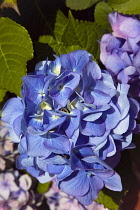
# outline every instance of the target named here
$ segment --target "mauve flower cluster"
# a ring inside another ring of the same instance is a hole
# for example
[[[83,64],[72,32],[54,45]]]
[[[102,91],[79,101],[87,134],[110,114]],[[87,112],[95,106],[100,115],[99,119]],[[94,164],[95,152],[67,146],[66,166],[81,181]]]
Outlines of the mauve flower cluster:
[[[5,173],[0,173],[0,209],[3,210],[9,210],[7,209],[14,210],[23,210],[21,209],[29,210],[33,210],[29,204],[28,206],[29,199],[31,198],[30,195],[29,191],[28,191],[31,186],[32,181],[28,174],[21,175],[19,178],[19,174],[18,171],[10,171]]]
[[[1,171],[5,170],[6,166],[6,159],[9,159],[9,157],[11,161],[12,159],[12,157],[14,156],[13,152],[14,154],[13,149],[13,144],[11,139],[10,139],[8,131],[6,127],[6,123],[1,120],[0,121],[0,171]]]
[[[115,191],[122,191],[122,186],[120,177],[113,169],[118,163],[120,159],[120,151],[129,148],[133,148],[132,139],[132,133],[135,131],[136,125],[135,119],[139,111],[139,105],[137,101],[132,98],[128,97],[129,84],[114,84],[112,77],[107,71],[100,69],[89,53],[83,50],[78,50],[68,54],[64,54],[59,57],[56,56],[54,61],[45,61],[38,63],[33,73],[23,77],[23,84],[21,93],[22,97],[12,98],[6,103],[2,111],[2,118],[7,124],[12,140],[18,143],[18,149],[20,154],[17,160],[17,168],[22,169],[26,169],[28,173],[37,178],[40,182],[44,183],[56,178],[57,186],[64,192],[71,196],[73,196],[81,203],[86,206],[92,203],[95,198],[97,198],[99,192],[104,186],[109,189]]]
[[[8,132],[7,128],[6,127],[6,123],[1,120],[0,121],[0,155],[4,156],[7,155],[8,155],[13,152],[13,144]]]
[[[139,101],[140,101],[140,58],[139,60],[140,54],[140,20],[139,20],[134,16],[123,15],[116,12],[109,14],[109,20],[113,31],[112,33],[103,35],[101,42],[100,48],[101,50],[100,58],[105,67],[118,82],[126,84],[130,84],[130,91],[131,96],[135,98]]]

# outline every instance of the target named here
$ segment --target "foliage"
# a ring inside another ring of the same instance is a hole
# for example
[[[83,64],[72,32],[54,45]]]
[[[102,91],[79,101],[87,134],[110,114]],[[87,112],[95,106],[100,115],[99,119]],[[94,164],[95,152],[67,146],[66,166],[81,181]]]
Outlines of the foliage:
[[[0,89],[0,102],[4,100],[3,99],[6,93],[6,90],[2,89]]]
[[[113,10],[111,8],[106,2],[102,1],[103,2],[100,2],[96,5],[94,14],[95,20],[96,23],[100,25],[104,28],[109,30],[110,32],[111,30],[111,29],[108,19],[108,14],[112,12]]]
[[[83,10],[88,8],[97,3],[99,0],[85,0],[87,1],[83,0],[79,1],[80,0],[66,0],[66,6],[70,8],[70,9],[79,10]]]
[[[139,10],[140,12],[140,1],[138,0],[139,1],[131,0],[118,0],[120,1],[116,0],[118,1],[114,0],[108,0],[109,5],[116,11],[117,11],[124,14],[130,14],[128,15],[132,14],[135,15],[140,13]]]
[[[18,95],[20,94],[21,84],[21,79],[26,73],[26,69],[27,61],[32,58],[33,54],[33,52],[32,43],[28,33],[25,28],[24,28],[10,19],[8,18],[1,18],[0,21],[0,62],[1,66],[0,70],[1,74],[0,81],[0,88],[6,90],[6,91],[10,91]]]
[[[51,185],[51,182],[48,182],[43,184],[38,182],[37,189],[38,193],[43,194],[48,191]]]
[[[106,30],[99,26],[98,24],[87,21],[82,21],[76,20],[73,16],[71,12],[69,12],[69,16],[68,20],[60,11],[58,11],[56,19],[55,28],[54,26],[55,37],[49,35],[43,36],[40,37],[39,40],[41,43],[45,43],[52,47],[56,55],[57,54],[58,55],[71,52],[72,51],[80,49],[84,49],[91,53],[95,59],[99,59],[99,45],[98,41],[100,40],[102,35],[104,34]]]

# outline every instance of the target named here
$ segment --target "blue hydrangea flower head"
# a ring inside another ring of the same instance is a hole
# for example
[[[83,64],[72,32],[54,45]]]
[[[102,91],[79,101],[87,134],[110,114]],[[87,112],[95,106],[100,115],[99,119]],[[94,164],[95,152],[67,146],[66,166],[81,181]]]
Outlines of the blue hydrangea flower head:
[[[139,110],[139,105],[136,100],[128,96],[129,84],[120,84],[116,85],[110,73],[105,70],[101,70],[97,63],[92,60],[92,56],[85,50],[78,50],[68,54],[64,54],[59,57],[55,56],[55,61],[46,60],[37,64],[34,73],[23,77],[23,83],[21,93],[21,97],[13,98],[8,101],[3,108],[2,113],[2,118],[7,124],[13,141],[18,143],[19,156],[16,161],[17,168],[22,169],[26,169],[28,173],[35,177],[42,183],[48,182],[54,178],[56,179],[58,187],[71,196],[73,196],[84,205],[89,205],[97,197],[99,192],[104,186],[111,190],[118,191],[122,190],[121,178],[114,170],[120,159],[120,152],[125,149],[135,147],[132,143],[132,135],[136,128],[136,120]],[[109,48],[114,47],[112,43]],[[116,41],[115,46],[120,42]]]

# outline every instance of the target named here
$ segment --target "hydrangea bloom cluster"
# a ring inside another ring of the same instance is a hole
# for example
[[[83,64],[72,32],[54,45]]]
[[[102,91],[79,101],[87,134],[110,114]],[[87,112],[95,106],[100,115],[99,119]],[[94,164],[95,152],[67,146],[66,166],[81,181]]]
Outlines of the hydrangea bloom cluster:
[[[6,127],[6,123],[1,120],[0,121],[0,155],[5,156],[3,155],[7,155],[13,152],[13,144],[11,138],[10,139],[8,131]]]
[[[1,173],[0,176],[0,209],[5,210],[9,209],[12,210],[17,210],[21,209],[32,210],[33,208],[32,209],[28,203],[29,199],[31,198],[28,190],[31,186],[32,181],[29,175],[25,174],[19,177],[18,171],[10,171],[12,172]],[[18,179],[18,183],[17,181]]]
[[[13,144],[11,139],[10,139],[8,131],[6,127],[6,123],[1,120],[0,121],[0,171],[1,171],[5,170],[6,166],[6,159],[14,160],[13,159],[12,157],[14,156],[15,150],[13,153]]]
[[[113,31],[112,33],[103,35],[101,42],[100,48],[101,50],[100,58],[105,67],[118,82],[126,84],[130,84],[130,94],[139,101],[140,93],[140,62],[139,58],[140,54],[140,20],[133,16],[125,16],[116,12],[109,14],[109,20]]]
[[[113,169],[120,160],[120,151],[129,148],[133,148],[132,139],[132,134],[135,130],[136,126],[135,117],[136,119],[139,109],[139,105],[137,101],[132,98],[128,97],[129,84],[115,84],[110,74],[106,71],[100,69],[89,53],[83,50],[78,50],[68,54],[64,54],[59,57],[56,56],[54,61],[44,61],[37,64],[33,73],[23,77],[22,98],[19,97],[10,99],[5,105],[2,112],[2,119],[7,123],[10,134],[13,141],[18,143],[18,149],[20,154],[17,160],[17,167],[20,169],[26,169],[28,173],[37,178],[40,182],[45,183],[56,177],[57,185],[61,190],[69,195],[74,197],[85,206],[91,204],[95,198],[97,198],[99,192],[104,186],[109,189],[115,191],[122,191],[122,186],[120,177]]]

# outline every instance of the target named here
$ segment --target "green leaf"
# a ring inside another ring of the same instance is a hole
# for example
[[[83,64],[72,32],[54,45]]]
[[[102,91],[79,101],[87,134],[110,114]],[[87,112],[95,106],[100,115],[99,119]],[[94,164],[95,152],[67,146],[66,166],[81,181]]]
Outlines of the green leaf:
[[[26,29],[20,25],[8,18],[0,18],[0,66],[1,64],[0,73],[0,88],[14,93],[17,95],[21,94],[20,93],[21,85],[21,79],[26,73],[26,65],[27,61],[33,57],[33,49],[31,40],[29,35]]]
[[[57,21],[55,25],[55,37],[53,37],[49,35],[42,36],[39,38],[39,42],[42,43],[47,44],[52,47],[53,50],[58,56],[62,54],[71,52],[72,51],[82,49],[86,50],[93,55],[94,58],[97,59],[99,58],[99,42],[97,41],[100,41],[101,37],[106,31],[107,30],[102,28],[102,27],[95,23],[86,21],[81,21],[75,20],[71,13],[69,13],[69,19],[68,19],[63,15],[62,17],[62,13],[58,13],[56,19]]]
[[[112,196],[108,195],[107,194],[107,190],[108,192],[110,191],[106,189],[101,191],[100,192],[97,199],[95,201],[100,204],[103,204],[105,208],[109,208],[111,210],[118,210],[118,204],[117,204],[113,201]]]
[[[48,191],[51,185],[51,182],[48,182],[43,184],[38,182],[37,189],[38,193],[43,194]]]
[[[45,49],[48,49],[48,44],[58,56],[62,54],[68,53],[75,50],[81,49],[80,46],[76,45],[71,45],[71,43],[64,43],[62,40],[63,33],[64,33],[69,22],[68,18],[66,18],[64,14],[63,14],[59,9],[57,13],[56,20],[54,30],[55,37],[48,35],[40,36],[39,39],[40,44],[44,44],[44,46],[41,46],[41,47],[44,52],[42,56],[43,59],[45,59]],[[38,54],[40,54],[39,51]],[[48,56],[47,54],[46,57]],[[40,57],[39,55],[38,57]]]
[[[122,152],[122,156],[120,162],[115,170],[116,171],[117,171],[120,176],[122,181],[123,189],[121,192],[117,192],[109,190],[110,189],[105,188],[102,190],[100,192],[97,199],[95,201],[99,203],[105,205],[103,206],[111,210],[118,210],[120,205],[123,198],[126,194],[128,192],[130,185],[131,187],[132,181],[132,173],[131,164],[130,151],[126,150],[127,151]]]
[[[20,14],[17,4],[17,0],[4,0],[0,6],[0,8],[5,8],[10,7],[13,8],[20,16]]]
[[[116,0],[118,1],[114,0],[108,0],[109,5],[115,10],[119,12],[120,13],[132,15],[135,15],[140,14],[140,0]]]
[[[62,40],[65,44],[71,43],[71,45],[77,45],[81,47],[79,48],[86,50],[93,55],[95,59],[98,59],[99,57],[99,42],[102,36],[106,31],[106,30],[102,28],[102,27],[95,23],[87,21],[81,21],[75,20],[71,13],[69,13],[69,22],[67,26],[63,35]]]
[[[106,3],[104,2],[100,2],[96,5],[94,14],[95,20],[96,23],[106,29],[108,29],[109,32],[111,32],[111,28],[110,24],[108,20],[108,14],[112,12],[112,11],[111,7]]]
[[[57,42],[56,41],[51,35],[43,35],[45,36],[40,36],[39,41],[39,42],[43,43],[47,44],[46,43],[50,45]]]
[[[90,7],[99,1],[100,0],[66,0],[66,6],[74,10],[82,10],[86,9]]]
[[[59,10],[58,10],[56,18],[54,31],[55,37],[58,42],[61,41],[62,36],[67,25],[68,24],[68,20],[64,14]]]
[[[0,89],[0,102],[2,102],[4,97],[6,93],[6,90],[2,89]]]
[[[133,1],[131,0],[116,0],[118,1],[114,0],[108,0],[109,3],[112,2],[110,3],[119,4],[117,5],[127,3],[129,1]]]

